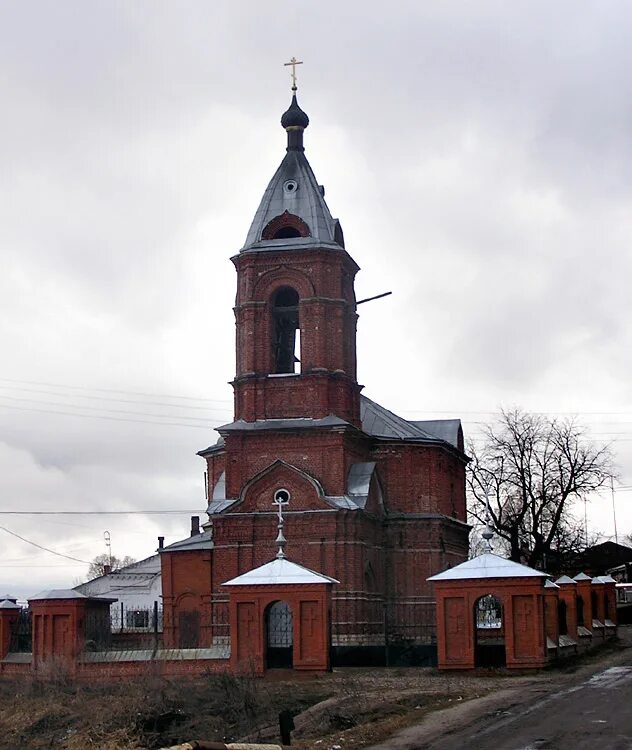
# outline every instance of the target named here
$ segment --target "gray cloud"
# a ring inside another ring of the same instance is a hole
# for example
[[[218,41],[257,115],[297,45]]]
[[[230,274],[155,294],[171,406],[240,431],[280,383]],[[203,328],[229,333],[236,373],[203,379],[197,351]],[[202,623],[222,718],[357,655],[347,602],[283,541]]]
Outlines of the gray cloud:
[[[289,101],[284,60],[300,54],[300,98],[311,119],[306,149],[334,214],[342,219],[349,250],[362,267],[357,286],[361,297],[393,288],[394,296],[362,307],[359,328],[360,377],[370,395],[407,414],[462,413],[471,434],[500,404],[583,414],[598,439],[627,440],[632,412],[629,298],[632,170],[630,85],[632,12],[620,3],[485,2],[466,7],[456,2],[394,2],[387,11],[361,3],[93,2],[65,1],[54,5],[28,2],[0,6],[0,96],[4,104],[0,143],[0,345],[4,354],[0,374],[0,492],[5,506],[41,508],[202,508],[201,461],[194,452],[215,440],[212,427],[231,418],[234,274],[229,257],[239,250],[263,190],[284,152],[284,135],[277,120]],[[101,551],[104,517],[19,517],[11,521],[18,533],[80,558]],[[42,588],[70,583],[78,568],[24,568],[31,549],[6,535],[0,541],[1,587]],[[160,529],[174,536],[187,533],[184,517],[133,517],[133,523],[108,519],[122,554],[149,554]],[[626,483],[632,480],[630,441],[616,445]],[[608,534],[610,530],[596,499],[594,520]],[[35,387],[31,381],[76,386],[83,390]],[[172,394],[198,400],[140,397],[133,393]],[[191,427],[147,425],[143,421],[184,422]]]

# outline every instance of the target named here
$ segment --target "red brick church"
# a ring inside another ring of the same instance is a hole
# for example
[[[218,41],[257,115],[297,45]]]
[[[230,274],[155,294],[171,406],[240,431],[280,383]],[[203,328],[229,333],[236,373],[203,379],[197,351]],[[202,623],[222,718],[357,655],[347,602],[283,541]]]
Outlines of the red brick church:
[[[434,634],[435,610],[427,577],[467,559],[469,527],[466,522],[465,465],[462,430],[459,420],[407,421],[363,395],[356,377],[356,333],[358,310],[353,281],[360,267],[347,251],[340,222],[332,216],[305,153],[302,139],[310,120],[298,105],[295,90],[291,104],[280,120],[287,135],[287,152],[263,195],[242,249],[231,258],[237,272],[236,320],[236,372],[234,380],[234,421],[218,428],[218,442],[198,452],[207,463],[208,520],[187,539],[161,549],[166,642],[186,648],[192,627],[210,644],[228,636],[227,591],[221,584],[275,558],[278,502],[283,503],[287,558],[339,581],[331,593],[333,646],[350,648],[381,646],[384,639],[430,641]],[[394,371],[393,388],[402,388],[403,382]]]

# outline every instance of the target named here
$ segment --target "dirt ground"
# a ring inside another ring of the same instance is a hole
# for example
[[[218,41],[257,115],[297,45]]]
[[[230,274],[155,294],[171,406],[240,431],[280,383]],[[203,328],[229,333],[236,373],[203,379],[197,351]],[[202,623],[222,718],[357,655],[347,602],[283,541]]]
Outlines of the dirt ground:
[[[63,750],[94,748],[101,750],[151,750],[191,739],[278,741],[278,713],[287,709],[295,716],[292,746],[300,750],[342,750],[346,748],[367,748],[406,731],[407,727],[431,725],[433,717],[446,714],[458,718],[461,711],[473,710],[480,702],[485,710],[508,691],[519,693],[585,669],[613,658],[632,642],[632,629],[626,629],[625,637],[606,651],[565,666],[562,671],[547,669],[535,675],[514,675],[503,672],[468,674],[442,673],[432,669],[341,669],[327,675],[287,679],[281,673],[274,679],[212,675],[194,680],[157,678],[149,669],[145,678],[100,685],[72,684],[59,675],[38,681],[0,681],[0,748],[59,748]],[[381,747],[395,747],[390,741]]]

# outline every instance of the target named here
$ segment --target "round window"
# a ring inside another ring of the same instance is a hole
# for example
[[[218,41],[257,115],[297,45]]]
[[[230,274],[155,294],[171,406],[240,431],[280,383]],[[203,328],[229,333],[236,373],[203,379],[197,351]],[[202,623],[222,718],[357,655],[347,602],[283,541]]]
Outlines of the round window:
[[[298,185],[296,181],[294,180],[288,180],[283,184],[284,192],[290,194],[294,193],[298,189]]]
[[[274,494],[274,502],[277,504],[288,504],[290,500],[290,492],[286,489],[277,489]]]

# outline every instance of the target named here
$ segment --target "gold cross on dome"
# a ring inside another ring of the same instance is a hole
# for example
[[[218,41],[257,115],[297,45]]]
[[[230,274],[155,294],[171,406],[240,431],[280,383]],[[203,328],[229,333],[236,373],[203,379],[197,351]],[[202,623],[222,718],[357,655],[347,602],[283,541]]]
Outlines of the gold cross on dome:
[[[299,61],[293,56],[290,61],[284,64],[284,66],[292,66],[291,76],[292,82],[292,90],[295,91],[297,90],[296,80],[297,82],[296,71],[296,66],[304,63],[303,61]]]

